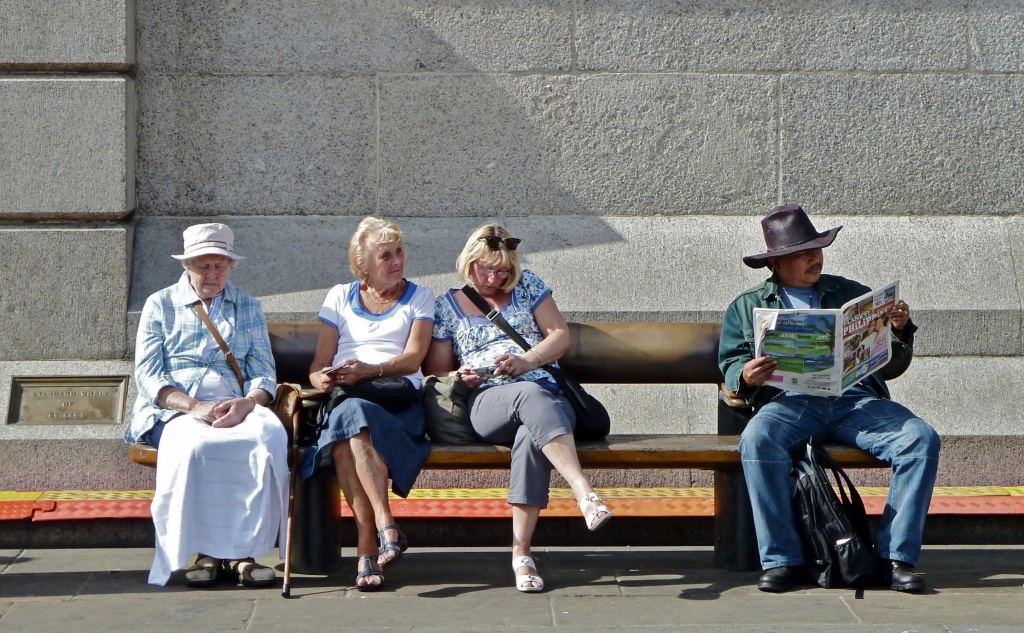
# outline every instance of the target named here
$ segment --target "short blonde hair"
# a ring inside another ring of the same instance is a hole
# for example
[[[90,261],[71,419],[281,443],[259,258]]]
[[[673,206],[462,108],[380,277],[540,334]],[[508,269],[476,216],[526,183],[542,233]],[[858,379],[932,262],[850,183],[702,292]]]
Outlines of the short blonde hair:
[[[512,290],[521,278],[522,271],[519,259],[518,250],[509,250],[503,247],[496,250],[491,250],[482,238],[491,237],[507,238],[512,237],[512,233],[502,226],[495,223],[488,223],[477,228],[471,233],[464,247],[457,260],[457,270],[462,280],[473,286],[473,279],[471,273],[471,267],[474,262],[480,259],[492,260],[492,256],[496,257],[497,265],[509,269],[512,273],[501,287],[503,291],[508,292]]]
[[[394,222],[367,215],[358,225],[349,242],[349,252],[350,270],[359,280],[365,280],[367,276],[366,269],[368,252],[370,244],[386,244],[397,242],[404,244],[404,237],[400,228]]]

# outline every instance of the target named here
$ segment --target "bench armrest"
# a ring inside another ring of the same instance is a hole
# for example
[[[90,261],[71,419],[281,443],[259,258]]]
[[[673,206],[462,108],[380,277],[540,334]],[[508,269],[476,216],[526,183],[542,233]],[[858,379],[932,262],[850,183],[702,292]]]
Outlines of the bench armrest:
[[[751,408],[751,404],[745,399],[739,395],[727,389],[724,383],[720,383],[720,398],[728,407],[739,409],[747,409]]]
[[[295,383],[280,383],[278,387],[277,396],[273,406],[273,410],[288,431],[291,438],[299,437],[300,426],[305,411],[318,408],[321,402],[328,394],[320,389],[309,387],[304,387]]]
[[[148,467],[155,468],[157,461],[157,449],[147,444],[136,442],[128,445],[128,449],[130,460],[134,463]]]

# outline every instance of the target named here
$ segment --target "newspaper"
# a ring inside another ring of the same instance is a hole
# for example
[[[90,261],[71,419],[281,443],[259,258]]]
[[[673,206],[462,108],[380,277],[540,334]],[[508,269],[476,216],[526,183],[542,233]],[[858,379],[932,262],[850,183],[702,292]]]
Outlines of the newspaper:
[[[898,300],[898,281],[874,290],[848,302],[838,309],[792,309],[778,310],[755,308],[753,312],[756,357],[767,355],[778,362],[778,366],[765,384],[781,389],[816,395],[837,396],[886,364],[891,358],[891,326],[889,314]]]

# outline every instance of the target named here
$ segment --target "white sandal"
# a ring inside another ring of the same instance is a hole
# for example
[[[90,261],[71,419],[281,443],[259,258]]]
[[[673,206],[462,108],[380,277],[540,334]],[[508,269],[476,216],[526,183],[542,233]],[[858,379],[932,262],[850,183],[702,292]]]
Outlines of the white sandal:
[[[584,516],[587,527],[591,531],[595,531],[612,518],[612,513],[597,494],[596,492],[590,492],[582,500],[577,503]]]
[[[521,592],[528,593],[534,593],[543,591],[544,587],[544,582],[542,578],[536,574],[537,568],[532,558],[528,556],[520,556],[513,558],[512,565],[514,572],[522,567],[526,567],[532,570],[533,573],[527,574],[516,575],[516,589]]]

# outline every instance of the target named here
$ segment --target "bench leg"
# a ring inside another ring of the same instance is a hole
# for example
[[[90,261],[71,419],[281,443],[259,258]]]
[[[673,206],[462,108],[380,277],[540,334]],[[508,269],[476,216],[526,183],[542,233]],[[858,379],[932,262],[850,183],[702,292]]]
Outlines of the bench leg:
[[[742,469],[715,471],[714,478],[715,513],[714,518],[714,545],[716,566],[731,571],[742,572],[760,570],[760,563],[752,510]],[[734,435],[742,433],[751,415],[750,409],[737,409],[730,407],[720,400],[718,404],[718,434],[723,435]]]
[[[714,475],[714,550],[716,566],[731,571],[743,572],[759,570],[760,564],[752,511],[745,483],[745,478],[741,470],[716,471]]]
[[[314,476],[300,484],[297,498],[295,502],[295,514],[293,522],[292,571],[303,574],[327,574],[341,567],[340,528],[341,523],[336,508],[339,497],[339,488],[336,478],[328,476]]]

